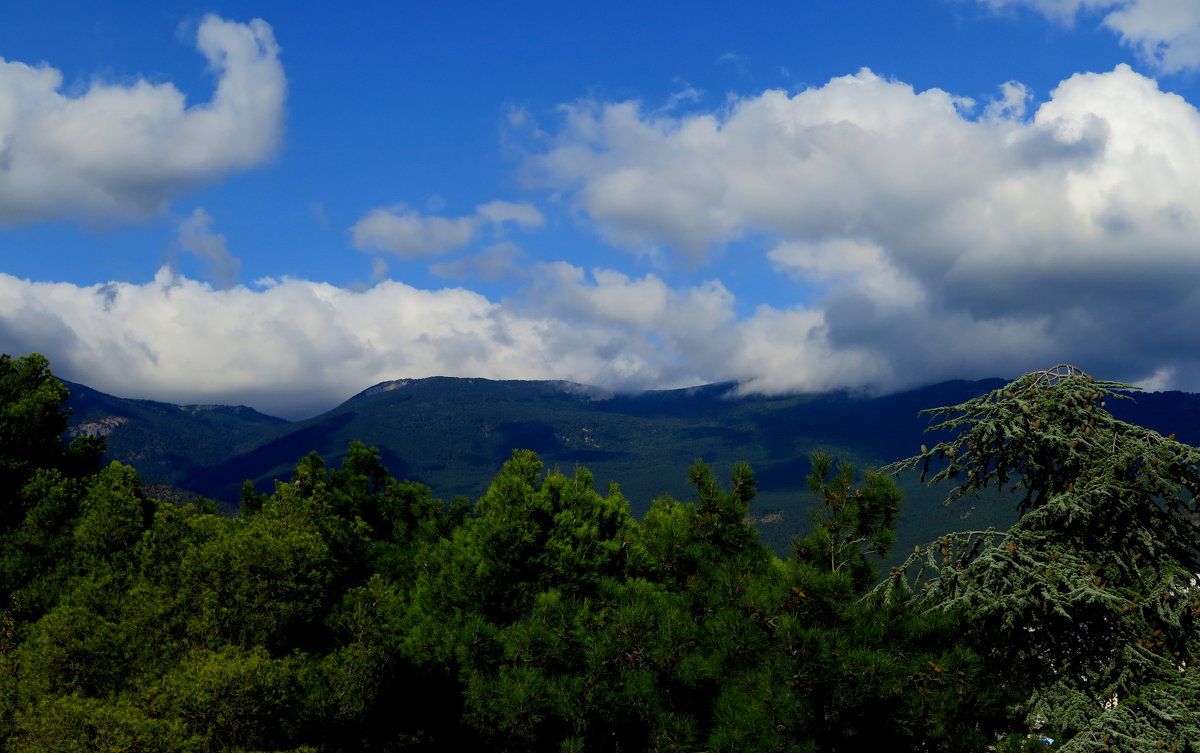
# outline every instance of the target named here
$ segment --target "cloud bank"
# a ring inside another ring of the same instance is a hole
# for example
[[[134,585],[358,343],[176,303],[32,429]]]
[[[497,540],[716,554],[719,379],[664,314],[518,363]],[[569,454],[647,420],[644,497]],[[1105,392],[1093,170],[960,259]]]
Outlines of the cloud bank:
[[[828,389],[843,386],[849,369],[860,377],[880,374],[883,364],[861,348],[832,349],[822,336],[820,312],[762,309],[739,321],[731,294],[717,281],[682,290],[672,289],[653,274],[634,279],[612,270],[584,270],[562,262],[536,266],[525,303],[495,302],[465,289],[422,290],[389,280],[361,292],[302,280],[261,280],[259,290],[242,286],[223,290],[161,270],[152,283],[81,286],[64,283],[36,283],[0,274],[0,352],[49,354],[56,374],[117,394],[188,403],[240,403],[292,419],[314,415],[374,383],[393,378],[438,375],[526,379],[565,379],[622,390],[688,386],[711,381],[738,380],[757,390]]]
[[[216,90],[210,102],[187,107],[184,95],[171,83],[153,84],[143,79],[127,85],[93,82],[81,96],[62,94],[63,77],[59,71],[44,64],[36,66],[0,59],[0,224],[12,225],[59,219],[98,221],[140,218],[160,212],[171,200],[196,187],[263,162],[277,151],[284,128],[286,83],[271,27],[259,19],[243,25],[208,15],[197,28],[196,46],[217,76]]]

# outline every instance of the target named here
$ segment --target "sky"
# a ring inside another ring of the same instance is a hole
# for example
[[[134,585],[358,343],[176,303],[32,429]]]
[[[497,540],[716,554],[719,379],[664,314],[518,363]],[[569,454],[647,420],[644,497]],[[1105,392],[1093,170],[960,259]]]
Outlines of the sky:
[[[561,379],[624,391],[735,381],[743,393],[776,394],[846,389],[875,395],[951,379],[1010,377],[1063,362],[1150,389],[1200,390],[1200,3],[1187,0],[822,0],[665,3],[310,3],[47,2],[0,5],[0,353],[49,355],[55,374],[117,395],[186,403],[244,404],[291,419],[315,415],[379,381],[440,375],[510,379]]]

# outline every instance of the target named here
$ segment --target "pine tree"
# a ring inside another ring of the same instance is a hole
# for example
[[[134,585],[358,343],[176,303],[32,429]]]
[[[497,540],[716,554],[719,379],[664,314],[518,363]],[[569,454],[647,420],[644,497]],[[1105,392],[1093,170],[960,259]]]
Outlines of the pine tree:
[[[808,536],[794,542],[797,560],[834,573],[844,570],[850,574],[855,592],[869,585],[876,577],[870,556],[886,556],[895,540],[894,524],[900,508],[901,492],[892,477],[875,472],[867,472],[864,486],[856,487],[856,473],[853,464],[838,463],[835,471],[832,458],[821,452],[811,457],[813,471],[807,480],[809,489],[820,503],[812,511],[813,530]]]
[[[920,468],[923,480],[958,482],[948,495],[948,503],[990,487],[1022,492],[1019,521],[1008,531],[964,532],[945,536],[913,554],[877,591],[897,598],[910,589],[920,605],[962,614],[967,630],[996,667],[995,681],[1021,693],[1024,722],[1063,740],[1062,751],[1193,750],[1200,737],[1200,589],[1196,586],[1198,520],[1193,500],[1200,489],[1200,450],[1141,427],[1119,421],[1106,411],[1107,400],[1128,399],[1128,384],[1096,380],[1074,366],[1062,365],[1023,376],[1006,386],[962,404],[928,411],[941,421],[930,430],[953,432],[953,436],[890,468],[897,472]]]

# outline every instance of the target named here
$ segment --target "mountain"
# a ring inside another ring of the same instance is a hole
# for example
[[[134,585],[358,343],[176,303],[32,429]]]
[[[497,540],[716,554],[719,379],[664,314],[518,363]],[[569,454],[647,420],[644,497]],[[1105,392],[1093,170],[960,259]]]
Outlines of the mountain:
[[[201,469],[219,464],[230,456],[250,450],[291,425],[286,420],[266,415],[245,406],[199,405],[178,405],[147,400],[120,398],[100,392],[84,385],[63,380],[70,392],[68,407],[72,409],[67,438],[83,433],[105,436],[108,457],[134,466],[149,482],[172,483],[203,474]]]
[[[244,479],[269,492],[275,479],[288,479],[297,459],[314,450],[335,465],[353,439],[378,447],[392,475],[428,484],[444,500],[459,495],[477,499],[514,447],[536,450],[547,465],[570,473],[577,465],[591,469],[601,489],[616,481],[638,515],[660,494],[691,498],[685,472],[696,458],[710,463],[722,476],[735,461],[753,465],[760,489],[752,512],[766,542],[784,552],[792,536],[806,528],[808,454],[819,449],[862,466],[878,466],[915,453],[922,442],[930,443],[921,409],[960,402],[1002,385],[1002,380],[958,381],[875,398],[843,392],[769,397],[736,395],[732,383],[620,396],[574,383],[551,381],[507,381],[438,377],[385,382],[371,387],[322,415],[289,423],[245,407],[178,405],[113,397],[70,382],[71,432],[105,433],[110,458],[135,465],[146,480],[209,496],[227,509],[234,509]],[[905,510],[898,529],[900,552],[947,530],[1009,525],[1016,518],[1011,499],[1003,495],[942,506],[945,490],[922,487],[915,478],[904,478]],[[1181,393],[1149,393],[1108,406],[1119,418],[1200,442],[1200,396]]]

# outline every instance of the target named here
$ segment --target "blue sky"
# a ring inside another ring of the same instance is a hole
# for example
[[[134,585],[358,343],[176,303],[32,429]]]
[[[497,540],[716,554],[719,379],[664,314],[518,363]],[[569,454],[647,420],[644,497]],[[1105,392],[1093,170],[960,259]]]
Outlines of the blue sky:
[[[289,418],[311,415],[380,380],[435,375],[567,379],[618,389],[662,388],[733,379],[752,393],[834,389],[895,390],[944,379],[1009,376],[1062,361],[1153,388],[1199,389],[1200,169],[1200,5],[1184,0],[810,0],[804,2],[660,4],[467,3],[190,5],[185,3],[7,4],[0,18],[0,352],[46,352],[58,374],[118,394],[183,402],[245,403]]]

